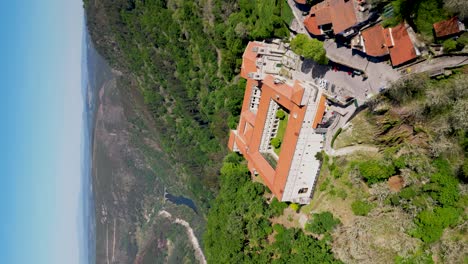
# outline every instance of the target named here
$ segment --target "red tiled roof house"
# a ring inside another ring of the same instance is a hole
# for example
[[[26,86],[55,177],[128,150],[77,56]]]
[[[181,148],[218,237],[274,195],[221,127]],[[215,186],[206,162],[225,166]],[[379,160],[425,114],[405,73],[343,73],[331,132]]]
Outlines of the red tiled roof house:
[[[362,1],[348,0],[326,0],[313,6],[312,6],[308,16],[304,19],[304,24],[309,33],[316,36],[324,35],[326,31],[331,31],[336,35],[343,34],[369,17],[359,10],[363,10]]]
[[[455,36],[460,34],[465,31],[465,26],[457,17],[453,17],[450,19],[438,22],[433,24],[433,28],[435,36],[440,39],[443,38],[447,38]]]
[[[394,67],[399,66],[414,60],[419,55],[419,51],[415,47],[408,33],[406,24],[402,23],[392,28],[384,28],[379,24],[370,27],[361,31],[359,35],[354,38],[352,42],[352,47],[361,51],[371,57],[383,57],[389,55],[391,62]]]

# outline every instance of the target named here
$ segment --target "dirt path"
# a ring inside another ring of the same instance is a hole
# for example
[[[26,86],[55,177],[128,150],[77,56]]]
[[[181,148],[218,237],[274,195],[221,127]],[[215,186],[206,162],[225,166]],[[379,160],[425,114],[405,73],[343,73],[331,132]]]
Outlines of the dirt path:
[[[207,262],[200,246],[197,238],[194,233],[192,228],[191,228],[189,223],[182,219],[176,218],[173,221],[174,223],[179,224],[185,227],[187,231],[187,234],[195,250],[195,256],[199,261],[199,263],[206,264]],[[171,220],[172,220],[172,215],[168,212],[164,210],[162,210],[158,212],[158,216],[162,216]]]
[[[335,150],[336,149],[331,149],[328,154],[331,156],[342,156],[352,154],[353,152],[360,151],[374,152],[378,152],[379,150],[377,147],[368,145],[357,145],[355,146],[351,146],[342,148]]]

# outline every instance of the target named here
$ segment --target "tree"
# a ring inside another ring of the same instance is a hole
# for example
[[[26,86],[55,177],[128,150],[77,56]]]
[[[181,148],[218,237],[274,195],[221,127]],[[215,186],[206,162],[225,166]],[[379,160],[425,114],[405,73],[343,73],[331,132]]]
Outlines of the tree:
[[[284,208],[285,210],[288,206],[286,203],[278,201],[279,200],[275,197],[270,204],[270,210],[271,210],[273,215],[275,216],[279,216],[283,214]]]
[[[458,13],[459,17],[462,19],[464,19],[468,17],[468,3],[467,1],[455,0],[444,0],[444,6],[449,10],[454,13]]]
[[[465,180],[468,179],[468,159],[467,157],[464,161],[462,168],[463,174],[465,178]]]
[[[452,113],[453,121],[453,125],[456,129],[467,130],[468,132],[468,115],[465,113],[468,113],[468,100],[464,99],[466,100],[457,100],[454,104]]]
[[[395,174],[395,168],[393,164],[387,165],[382,164],[382,162],[377,160],[368,160],[370,161],[365,161],[358,164],[359,171],[364,178],[369,184],[373,184],[383,180],[387,179],[394,174]]]
[[[457,43],[456,41],[452,39],[448,39],[443,42],[443,47],[445,52],[449,52],[454,51],[457,49]]]
[[[281,109],[279,109],[276,113],[276,117],[281,120],[282,120],[286,117],[286,113]]]
[[[291,47],[294,52],[302,56],[307,59],[311,59],[320,64],[328,64],[328,59],[326,56],[326,51],[323,46],[323,42],[316,39],[312,39],[304,34],[298,34],[291,42]]]
[[[281,141],[280,139],[275,137],[275,138],[272,139],[270,143],[271,143],[272,146],[277,149],[278,148],[280,147],[282,142]]]
[[[323,234],[332,231],[337,225],[341,223],[339,219],[334,218],[333,214],[330,212],[323,212],[318,214],[314,214],[312,220],[306,224],[305,229],[308,231],[318,234]]]
[[[292,210],[296,212],[300,209],[300,205],[296,203],[291,203],[289,206]]]
[[[307,41],[308,41],[308,37],[304,34],[298,34],[291,42],[291,46],[292,50],[298,54],[302,54],[303,52],[303,48]]]
[[[431,243],[437,241],[441,236],[445,228],[456,224],[459,218],[460,214],[460,210],[452,207],[437,207],[433,210],[425,210],[419,213],[416,219],[417,228],[412,235],[421,239],[427,243]]]

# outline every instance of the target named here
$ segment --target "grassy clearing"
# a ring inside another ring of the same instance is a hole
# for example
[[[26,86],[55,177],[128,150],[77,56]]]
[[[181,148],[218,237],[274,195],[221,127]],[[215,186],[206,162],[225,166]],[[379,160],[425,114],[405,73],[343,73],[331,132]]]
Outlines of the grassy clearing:
[[[351,208],[352,201],[364,199],[368,197],[368,188],[362,181],[355,181],[355,172],[350,165],[355,161],[368,159],[376,155],[373,153],[358,152],[352,156],[331,158],[325,157],[313,198],[310,204],[302,207],[301,212],[309,215],[320,212],[329,211],[339,218],[344,224],[349,223],[355,218]]]
[[[276,138],[277,138],[281,141],[279,142],[283,142],[284,135],[286,130],[288,119],[288,115],[286,115],[283,119],[279,121],[278,129]],[[278,148],[274,148],[274,152],[278,155],[280,154],[281,148],[281,144]]]
[[[290,25],[294,18],[294,15],[291,9],[286,0],[285,0],[280,3],[281,5],[281,16],[285,22],[289,25]]]
[[[376,127],[369,122],[366,117],[367,113],[366,109],[365,112],[360,113],[353,119],[348,127],[342,131],[336,139],[334,143],[334,148],[338,149],[349,146],[360,144],[367,144],[371,145],[375,143]]]

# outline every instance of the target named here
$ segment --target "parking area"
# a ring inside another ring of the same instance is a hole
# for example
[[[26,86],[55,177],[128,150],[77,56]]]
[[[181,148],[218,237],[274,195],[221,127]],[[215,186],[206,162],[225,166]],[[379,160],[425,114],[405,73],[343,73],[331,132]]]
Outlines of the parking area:
[[[341,71],[332,69],[326,72],[324,79],[335,85],[335,87],[332,92],[340,96],[345,98],[349,97],[353,97],[357,99],[360,103],[364,102],[366,98],[371,92],[369,92],[369,82],[361,76],[353,75],[351,71]]]
[[[351,97],[357,98],[359,104],[362,104],[369,95],[376,94],[376,90],[384,84],[375,84],[373,89],[371,82],[376,80],[371,78],[365,78],[362,73],[348,67],[332,63],[329,65],[320,65],[310,60],[305,60],[301,62],[299,69],[293,72],[292,73],[294,79],[304,80],[312,82],[320,82],[320,80],[325,80],[330,84],[325,87],[327,87],[327,91],[344,99]]]

